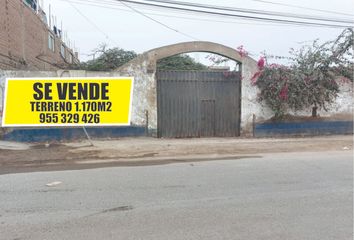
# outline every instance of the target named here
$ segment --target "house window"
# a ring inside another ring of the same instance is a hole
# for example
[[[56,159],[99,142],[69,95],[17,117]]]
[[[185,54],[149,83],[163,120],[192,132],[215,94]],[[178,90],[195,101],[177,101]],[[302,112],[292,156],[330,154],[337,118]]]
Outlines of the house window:
[[[51,34],[49,34],[48,37],[48,48],[53,52],[55,52],[55,43],[54,36]]]
[[[69,53],[69,63],[72,64],[73,62],[73,54],[71,53]]]
[[[38,5],[38,4],[37,0],[23,0],[24,4],[25,3],[34,10],[37,11]]]
[[[65,59],[65,47],[62,43],[61,45],[60,52],[61,56]]]

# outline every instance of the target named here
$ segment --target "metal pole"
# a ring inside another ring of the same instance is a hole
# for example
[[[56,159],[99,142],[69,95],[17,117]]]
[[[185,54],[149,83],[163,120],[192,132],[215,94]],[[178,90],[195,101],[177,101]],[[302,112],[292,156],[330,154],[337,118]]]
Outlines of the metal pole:
[[[145,110],[146,123],[145,126],[145,132],[146,136],[149,136],[149,129],[148,131],[149,119],[148,110]]]
[[[84,132],[87,138],[91,145],[91,146],[95,146],[94,145],[85,127],[83,127]]]
[[[255,136],[255,128],[256,116],[257,115],[253,114],[252,119],[252,131],[253,139]]]
[[[49,4],[49,14],[48,18],[49,22],[49,29],[52,30],[52,26],[51,11],[51,4]]]

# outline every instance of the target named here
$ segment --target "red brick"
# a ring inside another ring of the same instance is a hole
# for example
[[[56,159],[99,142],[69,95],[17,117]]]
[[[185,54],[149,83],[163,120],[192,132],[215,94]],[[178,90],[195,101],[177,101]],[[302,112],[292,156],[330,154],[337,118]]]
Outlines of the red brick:
[[[0,0],[0,69],[42,70],[55,70],[69,67],[69,54],[73,54],[73,61],[78,62],[73,51],[66,46],[59,37],[55,37],[55,52],[52,52],[48,47],[48,34],[52,33],[53,37],[55,35],[49,28],[31,8],[24,4],[22,0]],[[64,44],[66,51],[66,59],[64,60],[60,54],[60,46]]]

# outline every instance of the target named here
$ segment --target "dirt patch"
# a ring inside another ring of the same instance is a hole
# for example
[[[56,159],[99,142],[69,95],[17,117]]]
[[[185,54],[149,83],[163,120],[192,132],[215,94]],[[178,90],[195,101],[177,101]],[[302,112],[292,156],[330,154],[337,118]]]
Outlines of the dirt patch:
[[[153,139],[149,141],[142,140],[128,141],[130,140],[112,142],[108,141],[97,142],[97,148],[102,149],[98,155],[98,159],[110,159],[115,158],[126,159],[130,159],[142,157],[170,157],[181,157],[192,155],[209,155],[213,156],[254,154],[278,152],[295,152],[302,151],[306,152],[323,151],[331,151],[340,150],[344,147],[352,148],[352,140],[349,136],[341,138],[308,138],[286,139],[239,139],[235,138],[225,139],[171,139],[157,140]],[[85,152],[91,148],[76,148],[73,152]]]
[[[78,169],[117,166],[139,166],[206,161],[218,159],[237,159],[251,157],[259,157],[263,154],[268,153],[295,152],[344,151],[352,151],[353,147],[353,136],[335,136],[333,137],[299,138],[283,139],[253,139],[231,138],[189,139],[170,139],[138,138],[122,139],[106,141],[94,141],[94,146],[88,146],[86,142],[60,143],[47,145],[43,144],[35,145],[26,150],[0,150],[0,174],[4,174],[16,172],[44,171]]]
[[[31,146],[32,149],[41,149],[54,148],[65,147],[69,147],[65,145],[60,143],[55,143],[49,144],[49,143],[47,144],[36,144]]]
[[[46,164],[58,164],[64,162],[68,163],[78,159],[88,159],[93,158],[98,156],[99,152],[98,150],[91,150],[83,152],[76,152],[72,151],[76,148],[61,144],[51,144],[48,146],[42,145],[35,145],[30,148],[26,150],[0,150],[0,167],[17,165]]]

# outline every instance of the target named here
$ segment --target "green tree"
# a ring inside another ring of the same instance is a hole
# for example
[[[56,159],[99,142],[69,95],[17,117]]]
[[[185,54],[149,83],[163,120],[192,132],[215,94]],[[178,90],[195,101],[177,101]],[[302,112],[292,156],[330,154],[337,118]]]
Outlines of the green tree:
[[[107,49],[105,44],[101,45],[99,48],[93,51],[93,56],[99,56],[91,60],[81,63],[75,66],[73,66],[73,68],[82,70],[95,71],[110,71],[115,69],[123,65],[136,57],[138,55],[133,51],[127,51],[123,49],[119,48],[115,48]]]
[[[328,106],[333,103],[339,91],[338,76],[347,81],[353,81],[353,29],[346,29],[334,40],[321,45],[316,41],[310,46],[305,46],[297,51],[291,51],[294,61],[289,67],[274,64],[268,65],[264,65],[264,59],[260,59],[258,63],[259,70],[252,79],[252,84],[257,86],[260,90],[259,96],[259,100],[265,102],[273,111],[276,118],[281,118],[286,112],[289,109],[297,111],[307,109],[312,107],[312,117],[317,116],[317,109],[320,108],[326,111]]]
[[[157,68],[160,70],[206,70],[207,66],[197,62],[192,58],[188,55],[182,54],[180,55],[176,55],[162,59],[157,62]]]

